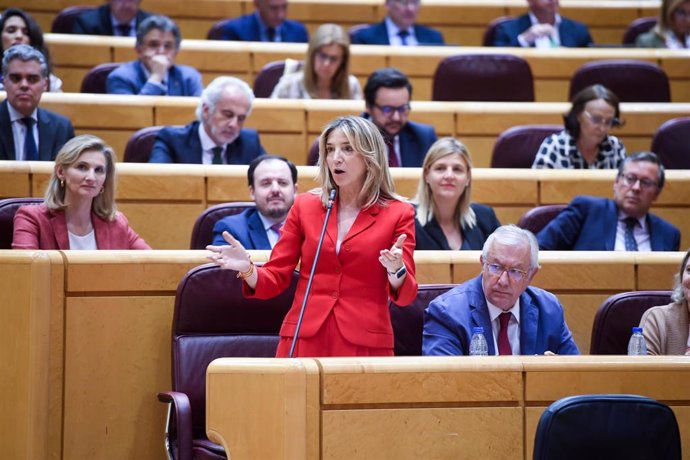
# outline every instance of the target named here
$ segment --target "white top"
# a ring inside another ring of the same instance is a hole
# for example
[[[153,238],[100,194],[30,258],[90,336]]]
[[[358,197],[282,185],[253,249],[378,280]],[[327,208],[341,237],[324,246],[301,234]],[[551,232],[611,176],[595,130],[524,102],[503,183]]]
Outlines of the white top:
[[[83,236],[76,235],[71,232],[68,232],[70,250],[94,250],[98,249],[95,236],[95,231],[92,229],[89,233]]]
[[[513,355],[520,355],[520,300],[519,297],[513,307],[506,311],[512,313],[508,327],[508,337]],[[492,327],[495,355],[499,354],[497,341],[500,330],[500,323],[499,316],[505,311],[492,304],[486,299],[487,304],[489,311]]]

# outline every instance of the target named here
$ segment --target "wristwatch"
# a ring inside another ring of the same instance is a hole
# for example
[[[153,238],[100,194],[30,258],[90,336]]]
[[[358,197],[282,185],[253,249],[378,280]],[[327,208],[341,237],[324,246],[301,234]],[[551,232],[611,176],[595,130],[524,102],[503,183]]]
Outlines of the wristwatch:
[[[395,272],[388,272],[389,275],[393,275],[398,279],[405,275],[407,271],[405,265],[402,266],[402,267]]]

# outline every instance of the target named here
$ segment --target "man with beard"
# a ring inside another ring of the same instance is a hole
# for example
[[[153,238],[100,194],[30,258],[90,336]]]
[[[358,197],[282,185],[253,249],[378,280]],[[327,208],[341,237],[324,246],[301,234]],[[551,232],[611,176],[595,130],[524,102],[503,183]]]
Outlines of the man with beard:
[[[216,223],[213,230],[214,234],[213,245],[228,245],[223,236],[223,232],[227,231],[247,249],[272,249],[278,240],[281,228],[293,203],[297,189],[297,170],[294,164],[284,157],[271,155],[264,155],[253,160],[250,164],[247,172],[249,193],[256,204],[256,208],[247,210],[240,214],[226,217]]]
[[[412,90],[412,86],[406,75],[397,69],[388,67],[376,70],[369,76],[364,89],[366,111],[363,116],[369,119],[381,130],[389,150],[389,166],[416,167],[421,167],[428,148],[438,139],[433,126],[413,122],[408,120]]]
[[[260,143],[259,136],[255,130],[243,128],[243,124],[251,111],[254,95],[250,87],[243,81],[234,77],[222,76],[213,80],[202,93],[196,112],[197,120],[183,127],[167,127],[162,129],[156,137],[149,162],[154,163],[236,164],[248,164],[255,158],[266,153]]]

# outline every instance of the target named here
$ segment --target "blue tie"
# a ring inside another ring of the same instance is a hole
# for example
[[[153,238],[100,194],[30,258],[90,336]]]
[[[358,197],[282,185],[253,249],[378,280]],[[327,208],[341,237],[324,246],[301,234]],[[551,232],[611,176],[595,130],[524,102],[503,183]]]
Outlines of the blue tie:
[[[399,37],[400,35],[401,42],[403,46],[408,46],[407,39],[410,34],[407,30],[402,30],[398,32]]]
[[[624,220],[626,226],[624,238],[625,248],[626,251],[638,251],[638,246],[636,241],[634,237],[634,228],[637,223],[637,218],[629,217]]]
[[[26,132],[24,142],[24,160],[29,161],[38,161],[38,154],[37,147],[34,136],[33,132],[33,128],[34,120],[30,117],[26,117],[21,119],[26,128]]]

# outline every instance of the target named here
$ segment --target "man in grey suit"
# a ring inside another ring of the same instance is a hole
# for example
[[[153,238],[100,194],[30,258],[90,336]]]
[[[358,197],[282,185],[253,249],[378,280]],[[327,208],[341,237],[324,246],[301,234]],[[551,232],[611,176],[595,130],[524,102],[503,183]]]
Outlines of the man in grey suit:
[[[21,44],[10,47],[5,53],[1,64],[7,99],[0,104],[0,160],[21,160],[34,161],[38,160],[49,161],[53,160],[65,142],[74,137],[74,129],[70,121],[63,116],[38,108],[43,92],[47,89],[48,79],[48,69],[46,61],[42,53],[30,46]]]

